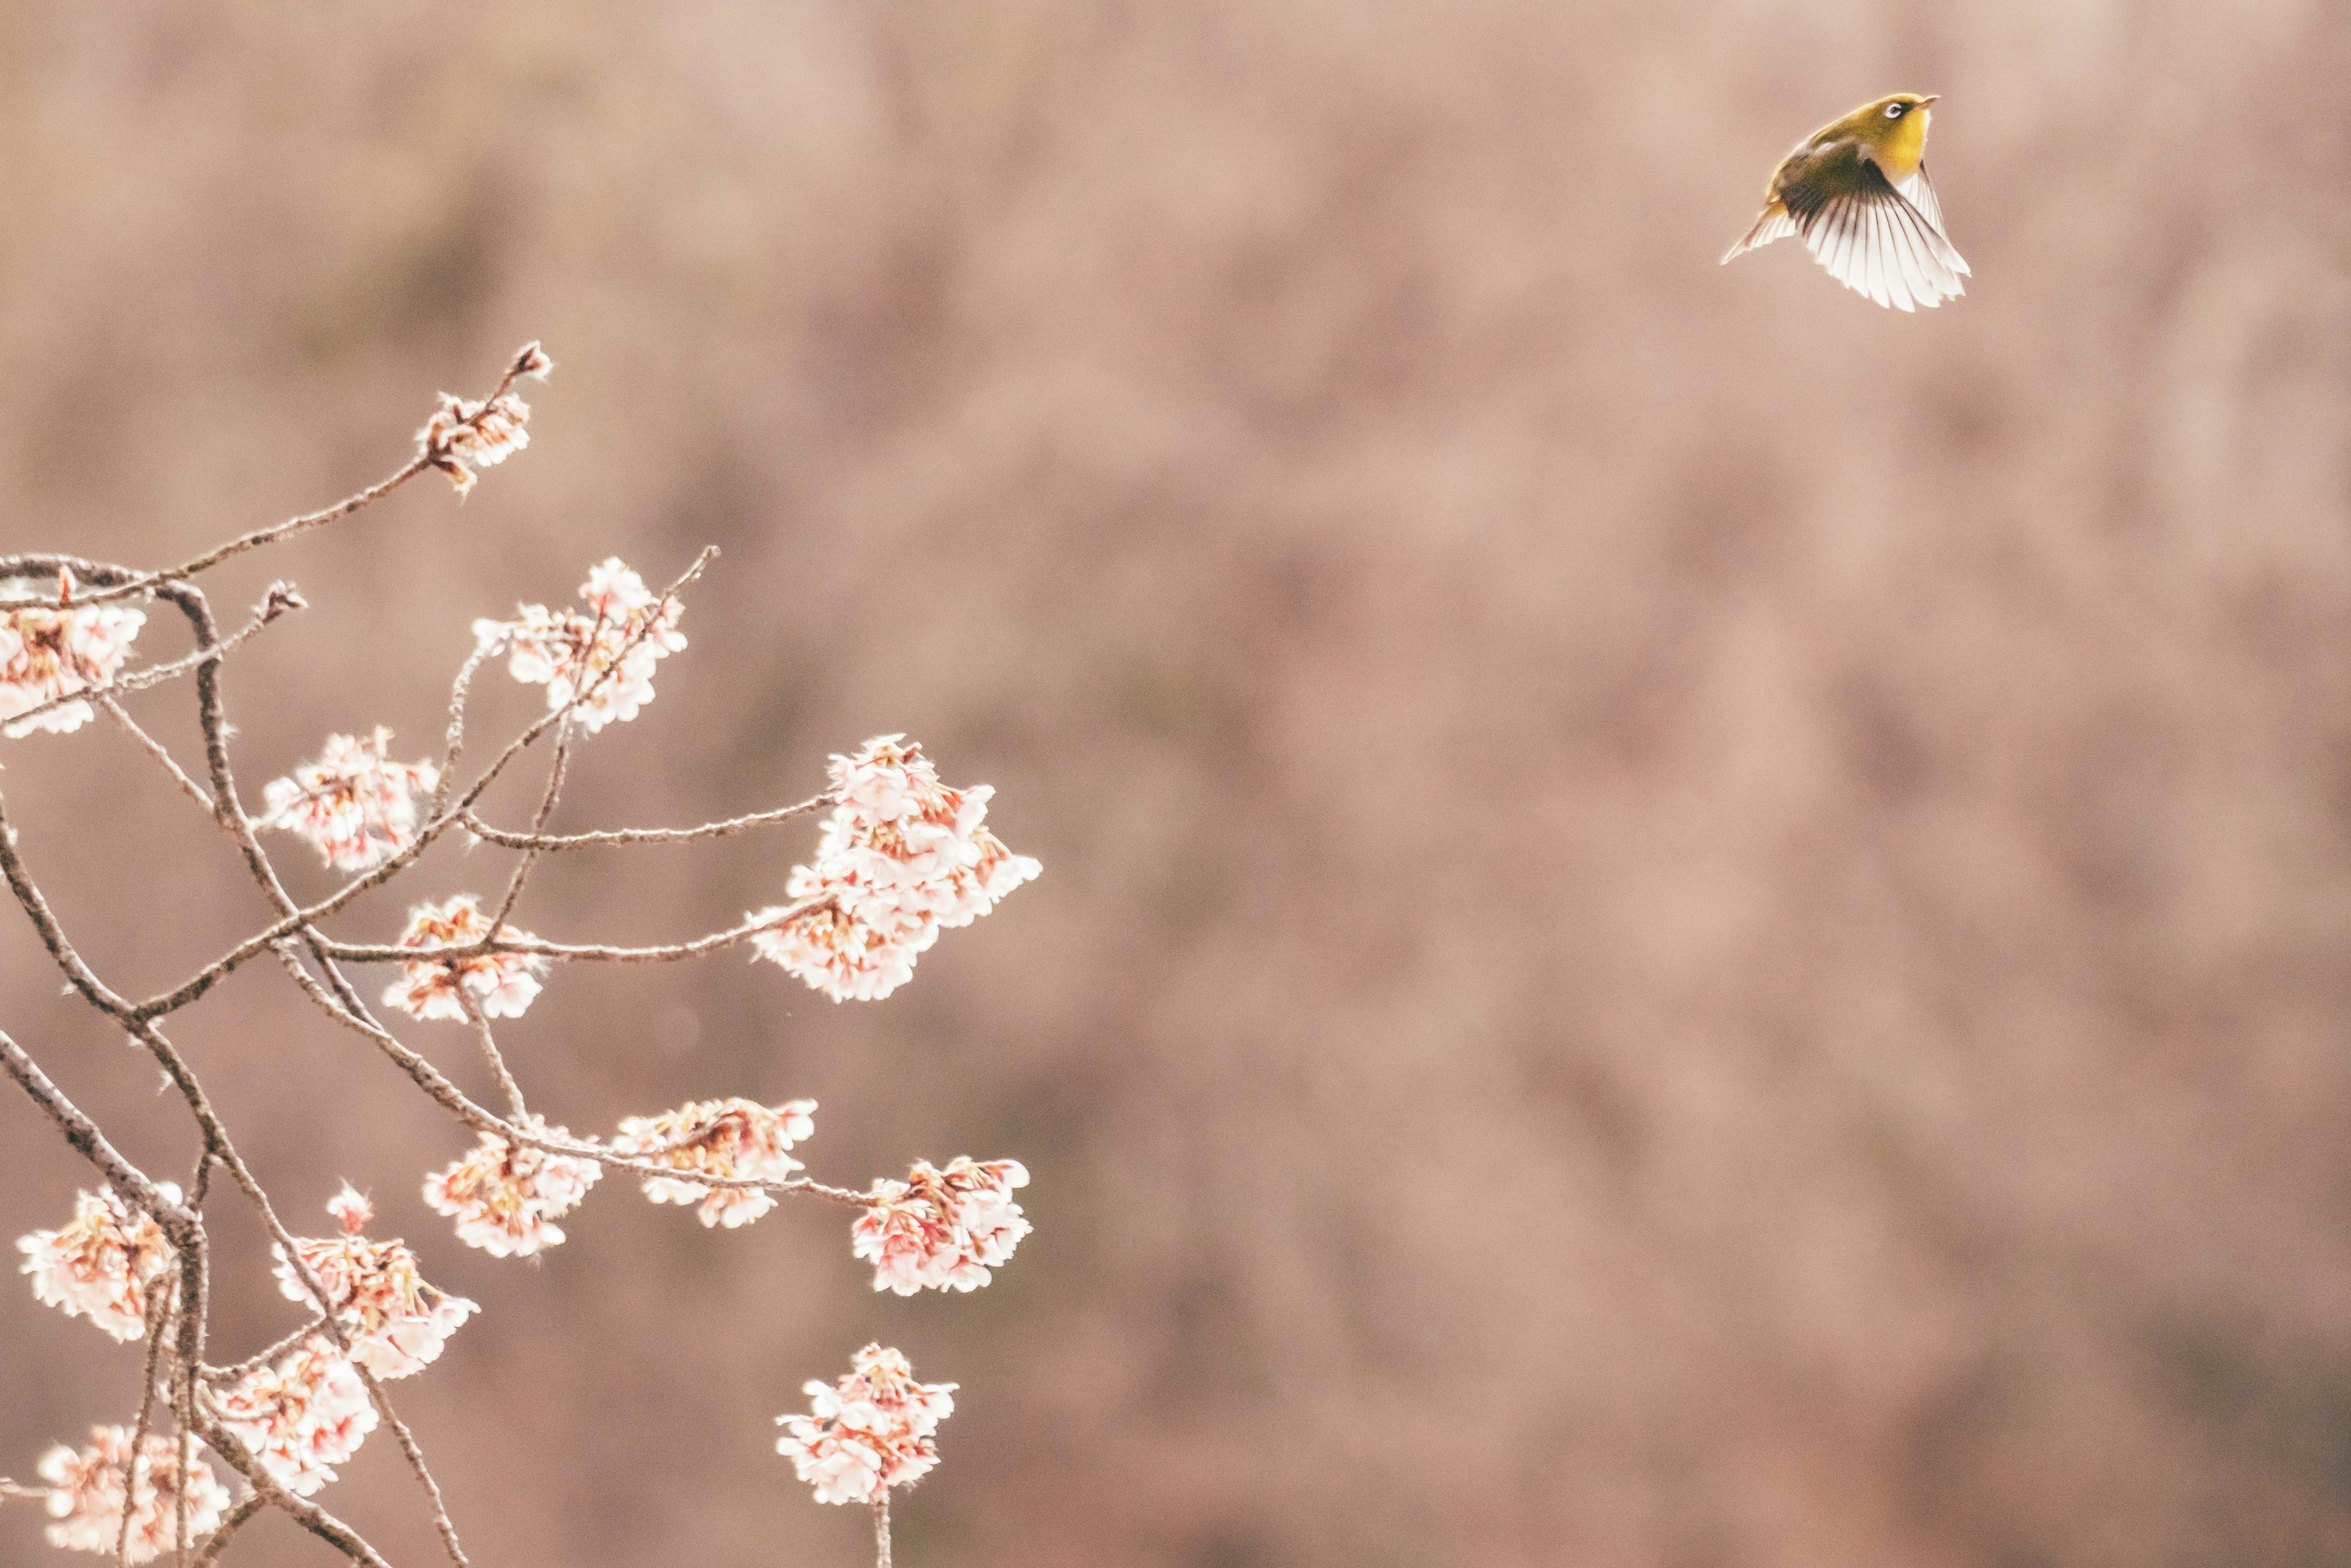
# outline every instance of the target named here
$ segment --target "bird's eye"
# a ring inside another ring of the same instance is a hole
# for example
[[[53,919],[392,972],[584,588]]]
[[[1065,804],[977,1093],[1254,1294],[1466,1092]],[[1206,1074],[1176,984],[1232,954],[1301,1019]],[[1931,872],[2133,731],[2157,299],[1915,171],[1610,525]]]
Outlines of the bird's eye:
[[[1885,111],[1886,117],[1889,119],[1899,119],[1904,113],[1907,106],[1899,102],[1887,104]]]

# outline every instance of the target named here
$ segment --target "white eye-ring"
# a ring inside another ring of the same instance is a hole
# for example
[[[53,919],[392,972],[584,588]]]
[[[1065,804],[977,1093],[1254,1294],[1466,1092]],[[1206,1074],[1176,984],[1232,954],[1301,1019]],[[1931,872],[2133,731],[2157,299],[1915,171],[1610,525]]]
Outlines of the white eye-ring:
[[[1886,117],[1889,119],[1896,119],[1901,117],[1907,106],[1899,102],[1895,102],[1887,105],[1885,110]]]

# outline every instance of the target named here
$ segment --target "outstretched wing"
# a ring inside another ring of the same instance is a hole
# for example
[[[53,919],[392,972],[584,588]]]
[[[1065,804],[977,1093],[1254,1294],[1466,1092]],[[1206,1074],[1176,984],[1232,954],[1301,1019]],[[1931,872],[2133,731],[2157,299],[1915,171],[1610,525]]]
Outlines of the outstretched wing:
[[[1775,201],[1765,208],[1747,235],[1729,247],[1721,259],[1723,265],[1747,252],[1798,232],[1797,226],[1784,207]]]
[[[1919,212],[1949,246],[1948,233],[1939,202],[1923,159],[1917,170],[1896,187]],[[1972,276],[1964,261],[1959,259],[1955,250],[1949,253],[1957,270],[1964,276]]]
[[[1909,311],[1962,296],[1969,268],[1931,217],[1892,184],[1875,163],[1862,159],[1857,179],[1806,205],[1790,203],[1790,214],[1810,253],[1839,281],[1879,304]],[[1934,200],[1922,166],[1910,182]]]

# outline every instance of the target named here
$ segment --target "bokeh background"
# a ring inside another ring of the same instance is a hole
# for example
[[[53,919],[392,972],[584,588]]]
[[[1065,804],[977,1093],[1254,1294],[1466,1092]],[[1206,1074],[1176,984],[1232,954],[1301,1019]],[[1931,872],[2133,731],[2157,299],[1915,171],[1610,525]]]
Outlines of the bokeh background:
[[[608,1179],[541,1267],[465,1249],[415,1189],[471,1140],[258,965],[179,1027],[246,1152],[306,1228],[348,1176],[482,1314],[400,1396],[484,1568],[870,1562],[863,1516],[814,1505],[770,1448],[772,1416],[874,1337],[963,1387],[940,1469],[899,1511],[911,1568],[2351,1563],[2351,8],[2336,1],[1527,0],[508,3],[17,3],[0,9],[0,538],[148,565],[346,493],[400,463],[435,390],[478,391],[528,337],[558,357],[524,453],[460,504],[440,482],[208,580],[225,613],[289,576],[313,602],[241,656],[227,695],[250,789],[343,731],[385,723],[423,754],[474,617],[567,598],[590,562],[618,553],[658,580],[718,543],[651,708],[585,747],[560,824],[683,823],[808,795],[830,750],[908,730],[1046,872],[880,1005],[835,1007],[739,955],[651,971],[569,970],[506,1038],[538,1106],[580,1131],[710,1093],[820,1099],[813,1172],[850,1184],[959,1153],[1026,1160],[1037,1234],[979,1294],[874,1297],[836,1210],[807,1204],[716,1234]],[[125,990],[158,989],[262,921],[227,846],[118,734],[12,743],[0,788],[70,929]],[[1934,314],[1882,312],[1782,246],[1720,270],[1778,154],[1848,104],[1898,88],[1941,91],[1931,158],[1972,288]],[[521,921],[559,938],[678,939],[773,901],[813,835],[802,826],[690,851],[612,851],[546,866]],[[152,1169],[183,1172],[193,1145],[151,1065],[75,1006],[15,917],[0,920],[0,1018]],[[0,1289],[0,1473],[133,1404],[137,1356],[35,1302]],[[16,1093],[0,1093],[0,1234],[60,1222],[85,1167]],[[326,1498],[407,1566],[436,1559],[414,1486],[380,1435]],[[223,1348],[254,1348],[293,1322],[240,1204],[216,1195]],[[487,885],[504,857],[455,849],[338,927],[388,936],[410,897]],[[253,1568],[332,1561],[283,1520],[262,1521],[230,1558]],[[17,1506],[0,1512],[0,1562],[58,1562]],[[463,1031],[415,1024],[408,1034],[479,1090]],[[486,683],[480,734],[520,724],[538,694]],[[139,707],[185,748],[184,690]]]

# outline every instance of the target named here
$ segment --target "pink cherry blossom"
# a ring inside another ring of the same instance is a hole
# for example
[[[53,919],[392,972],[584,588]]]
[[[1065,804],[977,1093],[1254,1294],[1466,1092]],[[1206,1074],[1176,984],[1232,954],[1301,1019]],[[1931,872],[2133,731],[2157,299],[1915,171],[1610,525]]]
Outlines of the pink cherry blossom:
[[[976,1162],[959,1155],[944,1171],[917,1161],[905,1182],[884,1179],[874,1184],[873,1204],[852,1226],[854,1255],[875,1263],[874,1288],[911,1296],[925,1287],[971,1291],[989,1282],[991,1269],[1005,1263],[1031,1228],[1010,1193],[1029,1182],[1027,1170],[1017,1161]]]
[[[655,1117],[624,1119],[612,1150],[690,1173],[681,1177],[648,1177],[643,1184],[643,1194],[654,1203],[700,1204],[699,1216],[704,1225],[735,1228],[753,1221],[774,1207],[774,1196],[759,1188],[711,1186],[690,1176],[781,1182],[804,1167],[783,1152],[812,1134],[816,1101],[796,1100],[770,1108],[743,1098],[693,1103]]]
[[[88,702],[70,702],[16,723],[5,722],[73,692],[88,690],[111,679],[124,662],[145,620],[144,612],[115,601],[84,607],[70,604],[75,585],[69,574],[62,574],[55,585],[18,580],[0,583],[0,733],[13,739],[36,730],[70,733],[94,716]]]
[[[652,593],[636,572],[613,557],[592,569],[579,591],[592,613],[551,610],[543,605],[522,605],[514,621],[477,620],[474,626],[478,649],[507,652],[509,674],[521,683],[545,685],[549,710],[563,708],[581,698],[574,716],[588,733],[599,732],[607,723],[630,721],[654,696],[652,676],[662,659],[688,644],[675,627],[684,608],[678,601]]]
[[[36,1299],[71,1316],[85,1316],[116,1341],[126,1343],[143,1337],[152,1289],[174,1264],[174,1253],[154,1218],[129,1207],[111,1188],[78,1194],[74,1220],[58,1230],[31,1232],[16,1243],[27,1256],[20,1270],[31,1276]],[[175,1203],[181,1195],[175,1185],[162,1183],[161,1189]]]
[[[444,1292],[423,1280],[413,1254],[401,1239],[372,1243],[359,1233],[372,1215],[365,1200],[347,1186],[328,1207],[345,1227],[343,1237],[296,1239],[300,1259],[317,1277],[350,1342],[352,1359],[383,1379],[411,1375],[438,1357],[448,1336],[478,1309],[476,1302]],[[281,1247],[272,1246],[281,1291],[288,1300],[312,1305],[313,1299]]]
[[[130,1515],[127,1560],[133,1564],[149,1563],[176,1548],[182,1470],[177,1438],[151,1433],[140,1446],[136,1489],[126,1488],[132,1449],[131,1430],[119,1425],[92,1427],[92,1443],[78,1451],[58,1444],[39,1460],[38,1474],[48,1483],[47,1539],[57,1548],[113,1555],[121,1538],[126,1502]],[[193,1541],[218,1526],[231,1500],[207,1464],[198,1458],[187,1469],[188,1531]]]
[[[537,976],[549,967],[546,956],[526,953],[490,952],[455,961],[413,960],[402,965],[402,978],[386,989],[384,1001],[421,1019],[465,1020],[466,1011],[457,993],[461,985],[486,1018],[520,1017],[542,988]],[[459,894],[436,906],[429,903],[415,906],[399,945],[416,948],[468,946],[490,936],[490,925],[474,894]],[[528,942],[536,938],[509,925],[501,928],[500,936]]]
[[[468,493],[475,481],[475,469],[495,465],[529,444],[527,425],[531,411],[510,389],[480,402],[440,393],[440,406],[417,434],[421,457],[447,475],[460,496]],[[545,370],[531,372],[544,379]]]
[[[552,1221],[575,1207],[603,1172],[596,1161],[550,1153],[485,1134],[473,1152],[423,1182],[423,1200],[438,1212],[455,1219],[458,1239],[496,1256],[529,1256],[563,1242],[566,1232]],[[517,1124],[526,1131],[560,1139],[569,1135],[564,1127],[549,1127],[540,1117],[524,1116]]]
[[[310,1337],[277,1361],[253,1369],[211,1396],[217,1413],[275,1480],[298,1496],[308,1496],[337,1478],[333,1466],[350,1459],[379,1421],[378,1413],[352,1364],[322,1335]]]
[[[988,913],[1010,890],[1040,874],[1037,860],[1014,854],[984,825],[992,788],[959,789],[943,785],[920,747],[894,735],[872,739],[854,756],[831,759],[836,804],[823,830],[813,863],[795,868],[785,891],[797,904],[821,897],[823,904],[787,918],[788,906],[775,906],[747,915],[747,922],[775,922],[751,938],[755,953],[778,964],[834,999],[879,999],[911,977],[915,958],[934,942],[940,929],[965,925]]]
[[[794,915],[789,906],[772,906],[747,915],[747,923],[772,923],[749,938],[755,954],[778,965],[836,1001],[880,999],[911,978],[916,956],[935,940],[938,927],[917,918],[896,917],[878,925],[855,919],[840,901]],[[801,872],[795,871],[791,886],[806,886]],[[831,893],[836,890],[820,883],[809,891]]]
[[[331,865],[350,872],[371,869],[411,844],[418,828],[420,800],[428,800],[438,782],[439,769],[428,760],[404,764],[388,760],[389,729],[379,727],[370,737],[329,735],[318,761],[298,767],[291,777],[271,780],[263,789],[267,813],[259,825],[293,832],[308,840]]]
[[[813,1407],[809,1415],[789,1414],[776,1418],[788,1433],[777,1442],[778,1452],[793,1459],[799,1479],[812,1484],[817,1500],[828,1503],[869,1502],[886,1488],[906,1484],[925,1474],[938,1462],[932,1434],[953,1409],[953,1384],[924,1385],[914,1381],[907,1359],[896,1350],[872,1344],[855,1354],[852,1372],[831,1385],[813,1380],[803,1385]]]

